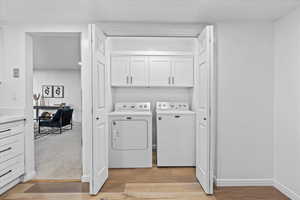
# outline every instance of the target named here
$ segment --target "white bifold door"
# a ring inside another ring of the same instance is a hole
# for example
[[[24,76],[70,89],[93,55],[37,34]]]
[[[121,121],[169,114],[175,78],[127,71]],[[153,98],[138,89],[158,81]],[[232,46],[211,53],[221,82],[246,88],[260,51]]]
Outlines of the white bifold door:
[[[204,190],[208,194],[213,194],[213,163],[214,147],[215,116],[214,111],[215,113],[215,86],[214,82],[215,78],[214,65],[214,57],[213,59],[214,51],[214,35],[213,26],[207,26],[200,35],[198,39],[199,45],[199,55],[198,78],[198,83],[197,81],[199,92],[199,99],[197,113],[197,119],[196,142],[196,176]]]
[[[91,145],[92,152],[91,158],[90,181],[90,194],[94,195],[98,193],[108,177],[108,127],[106,101],[106,69],[105,46],[106,38],[102,31],[95,25],[93,24],[89,26],[90,42],[91,62],[92,92],[92,97],[93,105],[92,111],[93,119],[92,121],[93,125]]]

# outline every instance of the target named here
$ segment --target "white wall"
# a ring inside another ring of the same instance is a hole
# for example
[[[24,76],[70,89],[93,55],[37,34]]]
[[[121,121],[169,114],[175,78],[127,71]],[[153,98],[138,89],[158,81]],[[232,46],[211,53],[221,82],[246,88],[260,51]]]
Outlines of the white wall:
[[[288,195],[292,199],[300,200],[300,133],[300,53],[300,8],[287,16],[275,22],[275,82],[274,105],[274,126],[275,144],[274,148],[275,160],[274,177],[276,186]]]
[[[2,94],[0,100],[0,107],[11,108],[19,108],[26,111],[28,113],[32,113],[27,116],[26,127],[26,142],[25,179],[29,179],[33,177],[35,172],[34,167],[34,153],[32,137],[33,133],[33,126],[29,122],[33,119],[31,105],[32,107],[32,88],[30,88],[32,81],[32,70],[29,66],[26,69],[26,33],[32,33],[41,32],[46,33],[59,32],[63,32],[67,33],[72,32],[81,33],[82,60],[83,66],[81,71],[82,79],[82,96],[87,98],[83,98],[82,104],[83,106],[83,124],[82,128],[83,132],[83,145],[82,149],[83,169],[83,176],[84,180],[88,180],[89,172],[91,150],[89,137],[90,139],[92,117],[89,111],[92,109],[91,94],[91,83],[90,79],[91,71],[89,67],[89,42],[88,28],[87,24],[18,24],[9,24],[4,27],[5,55],[5,66],[4,81],[1,90]],[[14,67],[20,68],[20,78],[12,78],[12,74],[11,72]],[[27,80],[25,76],[29,77]]]
[[[59,34],[50,33],[46,34],[35,34],[33,38],[34,38],[34,69],[80,69],[78,64],[81,60],[80,56],[80,34],[69,33],[65,34]]]
[[[34,94],[42,94],[42,85],[64,85],[64,98],[46,98],[45,101],[48,105],[58,104],[61,103],[65,103],[70,106],[74,109],[73,118],[73,122],[81,122],[82,103],[81,102],[81,75],[80,70],[34,70],[33,77],[33,90]]]
[[[217,51],[218,95],[217,160],[216,178],[218,179],[218,185],[269,185],[273,176],[273,73],[273,27],[271,22],[262,23],[256,22],[239,22],[235,23],[217,23]]]
[[[112,51],[180,51],[193,52],[196,50],[195,47],[195,41],[193,38],[159,37],[113,37],[109,39],[111,50]]]

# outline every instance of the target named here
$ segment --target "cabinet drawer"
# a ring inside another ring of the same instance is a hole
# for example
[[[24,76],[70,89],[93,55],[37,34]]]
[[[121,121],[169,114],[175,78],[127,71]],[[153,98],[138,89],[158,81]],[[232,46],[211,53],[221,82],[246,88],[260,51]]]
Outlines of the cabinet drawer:
[[[19,134],[23,132],[24,132],[24,121],[20,121],[16,122],[1,124],[0,127],[0,139],[8,137]]]
[[[24,150],[24,141],[23,134],[19,134],[11,137],[5,138],[0,140],[0,163],[1,163],[17,156],[23,154]]]
[[[24,174],[24,156],[22,155],[7,161],[3,163],[1,163],[0,168],[0,187],[2,187],[20,176],[23,174]]]

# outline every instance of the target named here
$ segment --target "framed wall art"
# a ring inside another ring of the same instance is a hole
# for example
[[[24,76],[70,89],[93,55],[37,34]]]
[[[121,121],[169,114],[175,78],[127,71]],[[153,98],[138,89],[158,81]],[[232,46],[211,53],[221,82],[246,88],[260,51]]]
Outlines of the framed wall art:
[[[42,96],[45,98],[53,98],[53,86],[49,85],[43,85],[42,88]]]
[[[64,98],[64,86],[53,86],[53,98]]]

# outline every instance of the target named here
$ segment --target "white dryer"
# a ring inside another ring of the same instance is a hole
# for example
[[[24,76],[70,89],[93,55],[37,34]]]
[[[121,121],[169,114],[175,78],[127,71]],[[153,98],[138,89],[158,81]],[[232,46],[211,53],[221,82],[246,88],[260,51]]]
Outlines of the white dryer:
[[[115,103],[115,111],[110,113],[109,116],[110,129],[109,142],[109,168],[145,168],[152,167],[152,114],[150,108],[150,103]]]
[[[156,107],[157,129],[157,166],[195,166],[196,159],[195,156],[195,113],[189,110],[189,104],[187,103],[161,102],[157,102]]]

